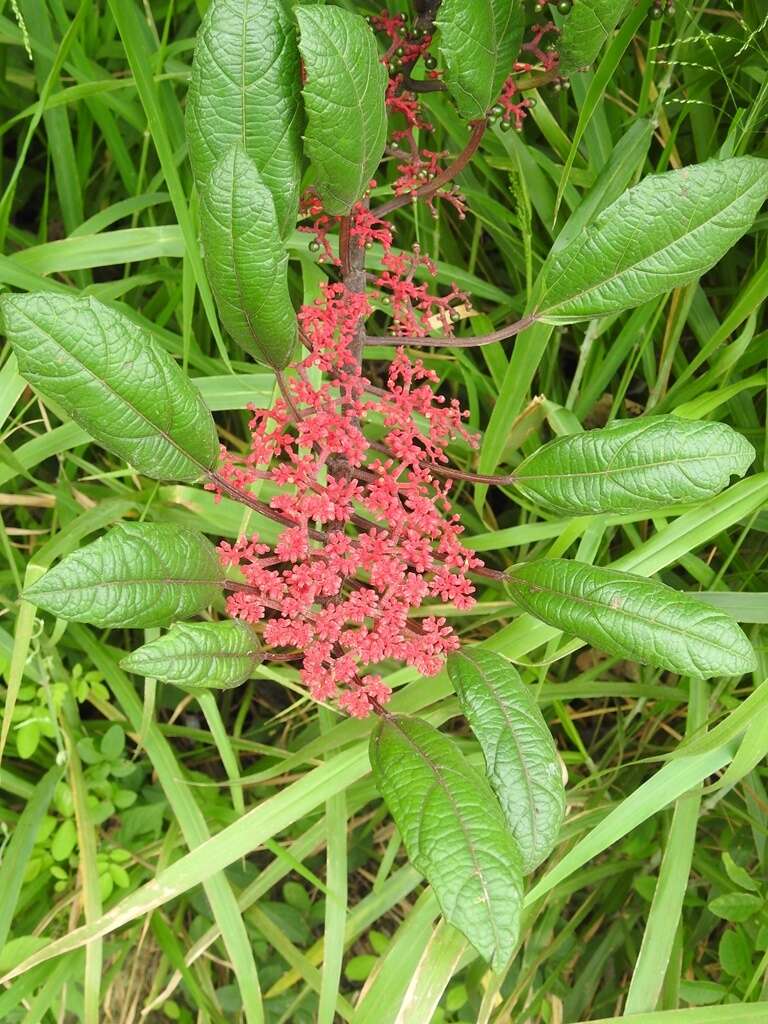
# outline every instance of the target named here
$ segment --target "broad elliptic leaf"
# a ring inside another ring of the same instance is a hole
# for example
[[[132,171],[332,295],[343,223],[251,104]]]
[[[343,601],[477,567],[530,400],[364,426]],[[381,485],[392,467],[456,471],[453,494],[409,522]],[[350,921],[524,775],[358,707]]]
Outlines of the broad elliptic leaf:
[[[515,486],[528,498],[552,511],[567,515],[595,514],[600,512],[629,513],[712,497],[728,485],[731,475],[743,476],[756,456],[753,447],[743,436],[724,423],[684,420],[674,416],[650,416],[630,421],[618,421],[608,427],[560,437],[545,445],[522,462],[515,472]]]
[[[140,472],[157,479],[194,481],[215,464],[219,450],[214,423],[196,388],[166,352],[162,350],[147,331],[94,298],[47,293],[5,294],[0,299],[4,330],[17,355],[20,373],[45,397],[57,403],[102,446],[120,456]]]
[[[221,592],[222,575],[215,548],[202,534],[167,524],[125,523],[116,526],[99,540],[71,554],[24,591],[24,599],[66,620],[86,622],[101,627],[148,627],[165,625],[173,620],[191,616],[210,604]]]
[[[239,144],[235,144],[216,164],[201,189],[201,227],[208,274],[223,324],[231,335],[245,350],[273,367],[282,368],[288,363],[297,341],[297,321],[290,297],[287,278],[288,256],[279,236],[275,206],[271,195],[254,163]]]
[[[689,595],[652,580],[632,574],[563,559],[544,559],[513,567],[506,575],[508,590],[523,608],[548,624],[574,635],[611,654],[678,673],[702,677],[739,675],[756,668],[755,656],[748,639],[733,619]]]
[[[485,779],[468,764],[454,742],[422,720],[401,716],[383,718],[371,736],[370,757],[376,783],[401,834],[411,863],[431,884],[446,920],[460,930],[497,972],[511,956],[518,936],[522,897],[522,864],[519,848],[506,827],[502,811]]]
[[[628,5],[628,0],[573,0],[573,7],[564,19],[558,49],[560,58],[558,68],[562,74],[567,75],[585,68],[593,62],[613,32]]]
[[[142,646],[122,660],[121,665],[124,669],[185,688],[232,689],[251,677],[256,667],[261,661],[259,645],[254,632],[243,622],[236,619],[217,622],[175,623],[167,634]]]
[[[193,60],[186,123],[189,153],[196,181],[200,188],[218,161],[238,142],[255,164],[274,198],[281,234],[285,237],[295,226],[301,177],[301,142],[300,63],[293,20],[286,0],[212,0],[202,20]]]
[[[565,793],[557,751],[550,732],[529,687],[523,682],[514,666],[498,653],[475,647],[462,649],[448,656],[448,671],[464,714],[483,751],[488,779],[501,805],[507,824],[521,851],[524,872],[528,874],[549,856],[557,840],[565,811]]]
[[[338,7],[319,5],[295,8],[300,33],[299,45],[306,76],[303,92],[307,121],[305,140],[307,154],[316,173],[315,185],[328,214],[347,215],[353,204],[363,196],[383,154],[386,136],[385,94],[388,74],[379,58],[375,36],[363,17]]]
[[[436,21],[439,32],[437,42],[445,69],[443,80],[461,115],[470,120],[482,119],[498,97],[505,81],[512,71],[521,46],[525,21],[524,0],[443,0]]]
[[[768,194],[768,160],[750,157],[738,157],[691,166],[658,175],[648,176],[602,211],[590,226],[555,256],[546,272],[544,289],[534,315],[539,319],[553,324],[574,322],[632,308],[670,290],[697,280],[708,270],[748,231]]]

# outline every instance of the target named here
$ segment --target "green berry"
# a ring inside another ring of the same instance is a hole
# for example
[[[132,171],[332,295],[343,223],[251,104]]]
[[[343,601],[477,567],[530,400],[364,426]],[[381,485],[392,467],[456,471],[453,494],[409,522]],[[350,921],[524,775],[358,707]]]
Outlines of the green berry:
[[[405,52],[404,48],[401,46],[397,48],[395,52],[397,57],[401,58],[403,57]]]
[[[503,132],[508,132],[513,126],[513,121],[506,119],[501,122],[500,129]]]
[[[559,0],[561,1],[557,4],[557,8],[560,14],[566,15],[570,12],[572,5],[571,0]]]
[[[424,58],[424,63],[425,67],[429,70],[434,70],[437,66],[437,61],[435,57],[431,54],[426,54]]]
[[[312,239],[309,243],[308,248],[310,252],[316,253],[320,251],[321,245],[316,239]]]
[[[504,113],[504,107],[500,104],[495,104],[492,108],[492,114],[498,116],[502,116]]]

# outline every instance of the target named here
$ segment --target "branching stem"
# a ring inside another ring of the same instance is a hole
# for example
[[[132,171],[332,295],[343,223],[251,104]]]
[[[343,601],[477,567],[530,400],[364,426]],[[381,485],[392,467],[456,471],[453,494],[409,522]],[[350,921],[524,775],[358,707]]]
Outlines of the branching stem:
[[[377,207],[374,211],[377,217],[381,219],[395,210],[418,200],[432,196],[453,179],[464,169],[477,151],[487,126],[487,120],[471,121],[472,129],[470,138],[464,149],[450,165],[424,185],[404,195],[395,197]]]
[[[517,335],[536,322],[538,318],[535,313],[488,334],[470,338],[438,337],[403,336],[399,337],[390,335],[380,336],[366,336],[365,346],[404,346],[462,348],[469,348],[480,347],[498,342]]]

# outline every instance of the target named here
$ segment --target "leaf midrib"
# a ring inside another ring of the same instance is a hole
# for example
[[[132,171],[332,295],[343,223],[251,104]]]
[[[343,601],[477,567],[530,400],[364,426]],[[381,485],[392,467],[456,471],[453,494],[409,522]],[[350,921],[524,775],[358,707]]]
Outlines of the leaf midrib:
[[[143,653],[140,660],[144,664],[154,664],[177,661],[188,662],[201,661],[206,658],[219,659],[227,658],[234,659],[238,658],[251,660],[257,658],[260,654],[260,649],[256,648],[252,651],[244,652],[218,651],[196,651],[189,653],[176,654],[172,653],[147,655]]]
[[[124,403],[141,421],[145,423],[158,433],[171,447],[200,470],[201,476],[208,472],[208,468],[196,458],[183,448],[159,425],[138,409],[131,401],[118,391],[106,380],[98,375],[76,355],[69,349],[59,343],[53,335],[45,328],[40,325],[22,309],[16,306],[15,312],[25,317],[30,324],[45,335],[56,348],[64,353],[88,374],[91,379],[99,384],[120,402]],[[73,421],[78,422],[79,418],[75,412],[71,414]],[[93,312],[90,306],[89,311]]]
[[[400,725],[396,719],[391,719],[389,724],[396,728],[407,742],[427,765],[435,778],[435,784],[439,786],[454,809],[457,821],[465,839],[465,843],[475,869],[473,873],[480,880],[485,898],[485,905],[487,909],[487,914],[494,936],[494,944],[497,950],[501,948],[501,940],[492,909],[492,905],[485,878],[485,873],[478,858],[474,843],[468,834],[462,815],[455,799],[444,779],[439,769],[433,760]],[[420,821],[423,820],[423,807]],[[419,824],[419,833],[422,831]]]
[[[364,87],[360,90],[349,66],[346,52],[342,51],[320,22],[311,18],[316,32],[324,37],[328,45],[338,56],[338,66],[343,72],[349,83],[350,90],[355,100],[354,104],[341,104],[337,98],[325,97],[325,102],[332,103],[336,107],[356,112],[357,118],[361,126],[360,135],[363,140],[366,164],[371,157],[371,139],[376,137],[376,132],[368,133],[368,119],[365,115],[364,102],[368,94],[372,76],[372,69],[378,65],[378,55],[368,51],[365,71],[366,79]],[[360,188],[364,180],[363,167],[355,165],[357,183],[356,190]],[[325,143],[328,150],[350,162],[344,154]],[[345,40],[349,45],[349,34],[345,27]],[[308,79],[307,86],[312,83]]]
[[[693,235],[709,225],[716,217],[726,213],[746,197],[759,183],[754,181],[751,185],[725,206],[718,210],[687,233],[680,235],[661,248],[646,254],[634,263],[621,269],[590,286],[558,300],[553,306],[537,309],[535,315],[539,318],[547,316],[559,307],[582,299],[593,291],[634,271],[647,261],[663,255],[671,248],[680,244],[682,240]],[[568,266],[578,257],[579,253],[575,253]],[[567,266],[561,273],[560,278],[567,273]],[[555,281],[548,291],[554,290]],[[586,241],[579,248],[580,253]],[[546,293],[542,298],[542,303],[546,298]]]
[[[520,466],[515,476],[522,481],[597,477],[630,473],[702,461],[703,460],[712,461],[713,459],[726,460],[730,458],[730,454],[712,454],[707,452],[696,456],[663,460],[664,461],[641,463],[614,468],[610,467],[598,470],[581,472],[555,472],[532,474],[520,474]],[[536,454],[530,458],[535,459]]]
[[[591,611],[598,609],[602,612],[607,612],[613,615],[622,616],[645,625],[656,625],[663,629],[673,632],[690,639],[692,630],[678,627],[647,618],[623,608],[615,608],[608,604],[603,604],[593,599],[558,590],[553,587],[539,583],[535,583],[507,572],[507,578],[536,592],[541,592],[572,601],[589,607]],[[708,638],[697,636],[695,638],[727,653],[731,653],[732,649]],[[636,582],[640,585],[651,581],[640,579]],[[712,611],[708,605],[706,611]],[[672,590],[673,595],[678,593]]]
[[[487,692],[491,695],[507,726],[510,738],[517,753],[517,759],[525,778],[525,783],[528,794],[528,806],[530,825],[530,833],[533,838],[539,836],[533,806],[534,801],[533,792],[533,781],[522,753],[521,747],[506,705],[501,699],[481,665],[459,649],[457,655],[470,663],[475,669],[480,677],[485,683]],[[499,744],[497,739],[494,766],[497,759]],[[492,768],[489,764],[489,773]]]
[[[101,579],[86,583],[69,583],[53,588],[38,588],[37,584],[29,591],[32,596],[39,596],[43,594],[55,594],[63,591],[90,590],[107,587],[148,585],[177,586],[184,586],[219,585],[223,582],[222,578],[209,578],[205,579],[185,578],[171,578],[138,578],[105,580]]]

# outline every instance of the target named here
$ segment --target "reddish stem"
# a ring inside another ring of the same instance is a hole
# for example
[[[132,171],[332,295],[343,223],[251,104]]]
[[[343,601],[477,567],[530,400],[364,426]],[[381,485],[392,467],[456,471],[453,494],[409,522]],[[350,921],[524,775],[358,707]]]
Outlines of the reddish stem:
[[[537,321],[537,314],[532,314],[489,334],[468,338],[439,337],[435,338],[415,336],[366,336],[365,346],[404,346],[466,348],[481,347],[495,343],[517,335]]]
[[[469,162],[477,150],[487,127],[487,122],[483,120],[472,122],[472,131],[467,145],[454,162],[429,182],[405,195],[395,197],[379,206],[374,211],[377,217],[381,219],[397,209],[410,203],[433,195],[441,188],[459,174]]]
[[[206,475],[211,483],[215,485],[216,489],[264,516],[284,526],[293,527],[299,525],[296,521],[271,508],[269,504],[260,500],[231,484],[219,474],[214,471],[208,471]],[[327,539],[326,534],[308,527],[308,533],[314,539],[323,541]]]

